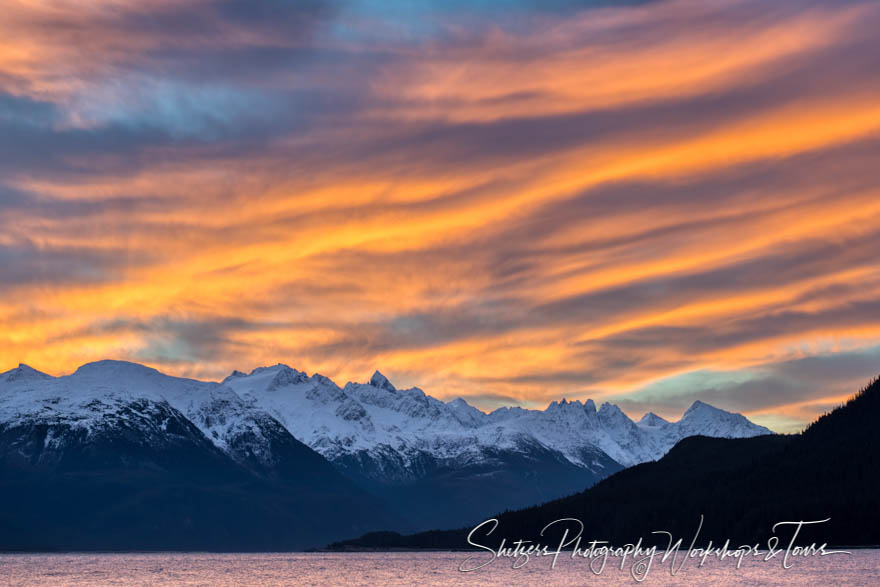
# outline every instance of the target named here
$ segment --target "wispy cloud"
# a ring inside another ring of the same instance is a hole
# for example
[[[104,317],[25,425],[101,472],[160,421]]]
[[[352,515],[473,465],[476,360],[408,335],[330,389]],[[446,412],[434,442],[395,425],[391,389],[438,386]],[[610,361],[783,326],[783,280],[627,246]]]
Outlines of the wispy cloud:
[[[747,412],[780,429],[795,429],[871,375],[880,335],[880,183],[877,176],[880,6],[869,2],[631,2],[450,2],[438,7],[409,2],[162,2],[17,2],[5,6],[0,39],[0,363],[26,362],[60,373],[88,360],[113,356],[144,361],[174,373],[219,378],[232,369],[281,361],[340,379],[361,379],[378,367],[398,381],[446,398],[465,396],[488,408],[503,402],[536,406],[561,396],[606,398],[673,416],[695,397]]]

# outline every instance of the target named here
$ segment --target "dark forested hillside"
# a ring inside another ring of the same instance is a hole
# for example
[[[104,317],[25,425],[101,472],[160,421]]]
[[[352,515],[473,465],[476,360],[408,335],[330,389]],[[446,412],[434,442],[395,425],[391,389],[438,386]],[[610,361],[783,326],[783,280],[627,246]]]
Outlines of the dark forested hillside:
[[[775,522],[831,519],[827,522],[801,531],[801,542],[859,545],[880,544],[880,380],[875,380],[845,405],[818,419],[802,434],[787,436],[765,436],[745,439],[685,438],[662,459],[623,470],[584,492],[538,506],[499,515],[499,526],[490,536],[474,534],[481,544],[493,546],[503,538],[554,544],[553,540],[539,536],[540,529],[553,520],[572,517],[584,521],[584,537],[622,544],[642,539],[662,546],[667,539],[650,534],[660,529],[690,541],[704,515],[699,543],[729,539],[737,543],[765,543]],[[334,544],[332,548],[464,548],[470,528],[405,536],[392,533],[372,534],[360,539]]]
[[[90,434],[63,424],[27,423],[0,426],[0,550],[204,550],[219,551],[294,550],[318,545],[350,532],[402,523],[381,501],[365,493],[341,475],[324,458],[296,440],[280,427],[266,430],[275,460],[272,467],[238,463],[214,446],[194,425],[172,407],[160,404],[152,407],[148,417],[131,409],[121,418]]]

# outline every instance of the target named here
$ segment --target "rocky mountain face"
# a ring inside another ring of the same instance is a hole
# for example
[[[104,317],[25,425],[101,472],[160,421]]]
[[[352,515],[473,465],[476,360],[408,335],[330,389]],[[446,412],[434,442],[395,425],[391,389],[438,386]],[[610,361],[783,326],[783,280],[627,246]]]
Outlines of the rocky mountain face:
[[[478,521],[489,512],[536,504],[580,491],[624,467],[659,458],[686,436],[745,437],[771,433],[741,417],[697,401],[678,422],[669,422],[651,413],[635,423],[614,405],[562,401],[551,403],[544,411],[505,407],[487,414],[459,399],[444,403],[416,388],[398,389],[378,371],[367,383],[349,383],[342,387],[320,374],[310,375],[283,365],[257,368],[248,374],[235,372],[219,384],[176,378],[134,363],[103,361],[85,365],[69,376],[54,378],[24,366],[0,375],[0,456],[5,466],[35,471],[97,466],[139,470],[172,466],[168,463],[157,465],[156,458],[173,459],[187,455],[217,462],[263,482],[291,484],[310,479],[311,487],[326,486],[331,494],[344,485],[392,508],[377,505],[381,520],[353,519],[355,523],[390,528],[448,527]]]

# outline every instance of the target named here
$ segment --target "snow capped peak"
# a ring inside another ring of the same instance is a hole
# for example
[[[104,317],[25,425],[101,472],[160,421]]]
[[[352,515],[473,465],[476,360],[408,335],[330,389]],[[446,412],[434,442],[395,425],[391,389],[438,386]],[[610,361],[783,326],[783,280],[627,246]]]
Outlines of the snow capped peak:
[[[668,421],[652,412],[648,412],[639,420],[638,424],[645,426],[653,427],[665,425],[670,423]]]
[[[538,413],[542,413],[535,410],[528,410],[520,406],[504,406],[497,408],[488,414],[492,420],[498,420],[505,419],[513,415],[519,415],[533,412]]]
[[[6,381],[12,382],[13,381],[28,379],[47,379],[52,377],[45,373],[39,371],[21,362],[18,367],[6,372],[2,374]]]
[[[585,411],[595,413],[596,411],[596,407],[595,402],[591,399],[587,399],[585,403],[584,402],[584,407]]]
[[[707,413],[728,413],[700,400],[695,400],[691,405],[683,414],[682,419],[686,418],[700,412]]]
[[[75,371],[72,377],[100,377],[113,378],[117,377],[134,378],[153,377],[162,375],[158,370],[140,364],[127,361],[115,360],[102,360],[84,364]]]
[[[725,437],[752,436],[773,433],[769,429],[751,422],[743,414],[728,412],[701,401],[697,400],[686,411],[676,425],[690,435],[697,434]]]
[[[394,386],[380,371],[376,370],[372,376],[369,382],[370,386],[381,388],[391,392],[397,391]]]
[[[310,378],[309,381],[318,385],[327,386],[337,387],[336,385],[330,378],[318,373],[314,373]]]
[[[245,377],[247,376],[247,374],[241,371],[237,370],[233,370],[232,373],[225,378],[222,383],[226,383],[228,381],[236,378]]]
[[[560,400],[550,402],[547,409],[566,409],[570,406],[571,407],[577,407],[581,406],[581,402],[578,400],[570,401],[564,397]]]
[[[309,382],[309,378],[306,373],[296,370],[286,366],[282,366],[277,371],[267,389],[269,391],[273,391],[285,387],[307,383]]]
[[[457,419],[463,424],[467,426],[474,427],[479,425],[488,417],[485,413],[467,403],[463,398],[459,397],[447,403],[447,404]]]
[[[258,367],[252,370],[250,374],[251,376],[259,374],[277,371],[285,369],[292,369],[287,365],[282,363],[278,363],[271,366]]]
[[[600,407],[598,411],[599,415],[612,414],[623,414],[619,407],[616,405],[608,402],[604,402]]]

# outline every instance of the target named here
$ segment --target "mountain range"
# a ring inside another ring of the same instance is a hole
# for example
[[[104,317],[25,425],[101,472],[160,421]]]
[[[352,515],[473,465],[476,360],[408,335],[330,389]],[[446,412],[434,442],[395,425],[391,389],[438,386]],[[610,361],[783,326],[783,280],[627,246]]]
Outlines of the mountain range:
[[[491,512],[532,505],[584,489],[622,468],[659,458],[683,438],[697,434],[728,437],[758,436],[771,432],[741,417],[696,401],[677,423],[649,414],[635,423],[614,405],[559,401],[542,410],[502,408],[487,414],[459,399],[444,403],[416,388],[398,390],[378,371],[367,383],[349,383],[341,387],[325,376],[307,374],[284,365],[258,368],[247,374],[236,371],[220,383],[172,377],[145,366],[121,361],[101,361],[84,365],[70,375],[55,378],[24,365],[0,375],[0,500],[1,548],[147,548],[281,550],[311,546],[374,529],[413,530],[470,523]]]
[[[459,398],[445,403],[416,388],[398,389],[382,374],[376,371],[367,383],[348,383],[341,387],[322,375],[310,375],[283,365],[255,369],[250,374],[234,373],[222,382],[239,396],[271,414],[297,438],[315,450],[361,486],[392,503],[418,527],[431,528],[439,524],[468,523],[482,517],[489,508],[515,508],[539,503],[578,491],[627,466],[659,458],[684,437],[692,435],[739,437],[771,433],[741,417],[696,401],[678,422],[668,422],[651,413],[636,424],[615,405],[606,402],[597,409],[593,401],[554,401],[544,410],[501,408],[486,414]]]
[[[559,523],[544,533],[540,531],[552,521],[575,517],[583,523],[583,544],[596,539],[616,545],[632,544],[642,539],[643,546],[668,544],[668,536],[652,533],[662,530],[701,548],[711,541],[717,548],[729,539],[732,545],[757,544],[766,552],[769,537],[777,535],[784,550],[794,534],[791,526],[772,531],[776,522],[823,521],[803,527],[794,543],[867,546],[880,545],[880,420],[880,379],[876,379],[839,408],[819,418],[800,434],[733,439],[696,436],[682,440],[661,459],[624,469],[584,491],[540,505],[509,512],[486,512],[485,519],[498,519],[497,527],[488,525],[474,535],[475,543],[497,549],[502,540],[557,545],[566,526]],[[331,549],[460,549],[468,547],[467,538],[473,527],[430,531],[405,536],[392,532],[378,532],[332,545]]]

